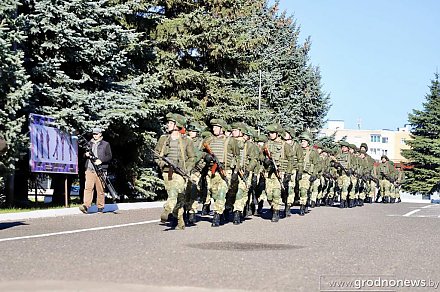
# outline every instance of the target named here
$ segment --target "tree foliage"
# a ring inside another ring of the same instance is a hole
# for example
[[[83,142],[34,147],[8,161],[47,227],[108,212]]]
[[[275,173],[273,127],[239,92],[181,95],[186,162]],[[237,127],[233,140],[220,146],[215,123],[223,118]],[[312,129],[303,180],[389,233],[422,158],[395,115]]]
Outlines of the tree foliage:
[[[407,179],[405,184],[405,188],[414,193],[420,192],[423,193],[431,193],[439,189],[440,175],[440,87],[439,74],[436,72],[435,77],[431,82],[430,91],[426,96],[426,102],[423,102],[423,110],[413,110],[408,119],[411,125],[411,139],[405,142],[412,148],[402,151],[403,156],[409,160],[410,164],[413,168],[407,172]]]
[[[299,27],[293,17],[279,12],[277,3],[271,6],[266,0],[208,0],[198,1],[178,0],[174,1],[162,0],[74,0],[70,1],[48,0],[18,1],[8,0],[0,5],[2,21],[0,35],[2,75],[0,93],[2,132],[17,145],[8,154],[8,159],[18,159],[18,149],[27,150],[25,117],[31,112],[54,116],[63,130],[85,133],[93,126],[106,128],[106,138],[112,144],[115,160],[115,169],[121,189],[126,188],[126,182],[132,183],[136,191],[146,197],[155,197],[162,186],[152,162],[150,150],[163,130],[163,118],[168,111],[179,112],[206,123],[212,118],[221,117],[229,122],[244,121],[257,128],[261,128],[273,121],[302,130],[320,128],[329,107],[328,95],[322,92],[319,68],[312,65],[309,59],[310,39],[299,42]],[[257,96],[261,77],[261,108]]]

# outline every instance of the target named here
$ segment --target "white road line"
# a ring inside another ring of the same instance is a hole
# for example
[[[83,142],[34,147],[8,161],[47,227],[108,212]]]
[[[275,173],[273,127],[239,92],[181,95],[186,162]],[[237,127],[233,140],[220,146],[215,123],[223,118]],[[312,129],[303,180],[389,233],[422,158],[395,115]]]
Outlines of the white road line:
[[[419,212],[421,209],[416,209],[418,210],[412,210],[412,211],[407,213],[404,215],[402,216],[404,217],[408,217],[415,213]]]
[[[42,234],[26,236],[17,237],[5,238],[0,239],[0,242],[12,241],[17,240],[25,239],[38,238],[47,237],[66,234],[71,234],[84,232],[102,230],[131,226],[147,224],[158,222],[161,220],[151,220],[149,221],[145,221],[130,223],[117,225],[98,227],[83,229],[74,230],[58,232]]]
[[[429,208],[435,205],[428,205],[420,208],[424,209]]]

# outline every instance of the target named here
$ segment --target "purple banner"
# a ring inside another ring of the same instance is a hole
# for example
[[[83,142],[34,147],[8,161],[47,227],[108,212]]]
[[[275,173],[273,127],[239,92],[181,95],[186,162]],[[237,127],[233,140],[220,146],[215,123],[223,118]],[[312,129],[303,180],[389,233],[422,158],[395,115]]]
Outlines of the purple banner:
[[[32,172],[57,173],[76,174],[78,173],[78,141],[76,136],[73,136],[53,126],[55,124],[55,120],[50,117],[34,114],[30,114],[30,133],[31,151],[30,166]]]

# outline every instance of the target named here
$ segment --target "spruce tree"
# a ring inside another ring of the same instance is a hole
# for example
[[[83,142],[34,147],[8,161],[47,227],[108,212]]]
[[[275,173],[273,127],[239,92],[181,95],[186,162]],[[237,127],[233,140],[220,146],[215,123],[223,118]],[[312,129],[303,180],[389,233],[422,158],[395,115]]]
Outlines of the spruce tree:
[[[434,78],[431,82],[430,91],[426,96],[426,102],[423,102],[423,110],[415,110],[409,115],[408,119],[411,126],[411,139],[405,142],[412,148],[407,150],[402,151],[403,156],[409,160],[412,168],[405,172],[407,177],[404,188],[413,193],[431,193],[437,191],[440,185],[440,84],[439,75],[437,72]]]

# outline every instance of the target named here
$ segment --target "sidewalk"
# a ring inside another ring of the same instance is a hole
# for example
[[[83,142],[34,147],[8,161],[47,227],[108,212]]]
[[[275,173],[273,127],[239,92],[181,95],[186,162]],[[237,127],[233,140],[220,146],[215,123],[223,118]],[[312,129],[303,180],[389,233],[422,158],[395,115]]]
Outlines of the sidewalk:
[[[0,214],[0,222],[6,221],[31,219],[35,218],[54,217],[70,215],[83,214],[78,207],[70,208],[56,209],[38,210],[26,212],[14,213],[10,213]],[[162,200],[157,202],[150,202],[128,203],[106,204],[104,212],[113,212],[119,210],[149,209],[152,208],[162,208],[164,203]],[[91,212],[96,212],[96,206],[92,206],[90,209]]]

